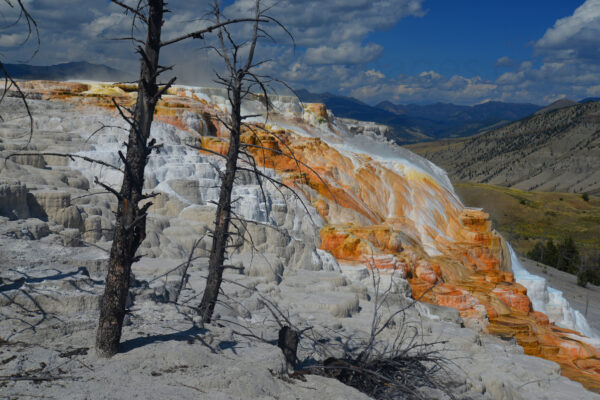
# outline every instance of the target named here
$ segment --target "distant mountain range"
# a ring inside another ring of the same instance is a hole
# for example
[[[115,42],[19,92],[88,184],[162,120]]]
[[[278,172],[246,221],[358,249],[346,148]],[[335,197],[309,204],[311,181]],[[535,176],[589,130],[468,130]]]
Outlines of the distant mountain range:
[[[36,79],[45,80],[71,80],[75,79],[105,81],[122,81],[132,79],[132,74],[104,65],[85,62],[70,62],[55,65],[45,66],[36,66],[25,64],[4,64],[5,68],[12,78],[30,80]],[[0,76],[4,75],[0,71]]]
[[[448,139],[425,143],[420,143],[406,146],[411,150],[425,157],[446,170],[454,182],[466,181],[492,184],[527,190],[570,192],[586,192],[600,196],[600,101],[587,101],[560,108],[552,108],[558,104],[551,105],[546,112],[537,114],[495,130],[464,138]],[[557,105],[569,103],[563,101]]]
[[[534,104],[522,103],[508,103],[492,101],[472,106],[457,105],[450,103],[438,103],[427,105],[418,105],[414,104],[402,105],[403,104],[395,105],[388,101],[379,103],[376,107],[387,110],[399,115],[408,115],[412,117],[427,119],[434,121],[455,121],[461,123],[471,121],[516,120],[529,115],[538,110],[540,106]]]
[[[379,103],[375,106],[370,106],[354,98],[339,96],[328,93],[316,94],[300,89],[297,93],[301,100],[307,102],[323,102],[337,116],[390,125],[393,129],[393,138],[400,143],[412,142],[449,137],[460,137],[472,135],[522,118],[532,114],[543,107],[534,104],[520,103],[488,102],[473,106],[466,106],[447,103],[438,103],[427,105],[410,104],[406,105],[397,105],[387,101]]]

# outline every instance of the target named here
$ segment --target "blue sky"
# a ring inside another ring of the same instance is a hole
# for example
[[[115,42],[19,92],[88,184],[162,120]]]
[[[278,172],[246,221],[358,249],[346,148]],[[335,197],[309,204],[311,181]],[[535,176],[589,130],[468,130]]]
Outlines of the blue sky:
[[[373,67],[390,74],[405,74],[414,75],[427,70],[433,70],[444,75],[452,75],[456,74],[464,76],[481,75],[488,78],[496,78],[505,71],[495,66],[498,59],[506,56],[519,63],[531,59],[533,54],[533,43],[543,36],[547,29],[553,25],[557,19],[570,15],[584,0],[562,0],[558,1],[538,0],[505,0],[501,2],[494,2],[486,0],[427,0],[422,3],[426,13],[423,17],[408,17],[399,21],[393,29],[373,32],[367,39],[383,46],[385,50],[382,54],[381,58],[372,63]]]
[[[600,96],[600,0],[530,0],[493,2],[484,0],[262,0],[265,5],[275,4],[270,13],[284,24],[294,34],[297,47],[293,49],[283,33],[272,24],[268,28],[279,41],[274,44],[266,42],[259,48],[258,57],[271,60],[261,66],[259,71],[284,80],[297,89],[304,88],[314,92],[331,92],[355,97],[370,104],[385,100],[401,103],[453,102],[459,104],[473,104],[493,100],[546,104],[561,98],[579,99]],[[130,42],[116,42],[109,39],[127,35],[131,19],[108,1],[88,0],[23,0],[40,25],[42,47],[31,63],[41,65],[84,60],[134,72],[138,67],[138,59]],[[214,72],[223,68],[215,54],[201,50],[215,38],[208,36],[205,40],[179,44],[161,53],[163,64],[174,64],[179,83],[213,85]],[[210,8],[213,0],[197,1],[170,0],[163,36],[170,37],[195,30],[210,23],[201,19]],[[29,58],[32,46],[18,46],[26,32],[12,29],[0,31],[0,52],[5,62],[18,62]],[[228,0],[222,6],[228,17],[248,16],[255,0]],[[0,21],[11,18],[11,10],[0,9]],[[247,35],[247,26],[240,26],[234,34]]]

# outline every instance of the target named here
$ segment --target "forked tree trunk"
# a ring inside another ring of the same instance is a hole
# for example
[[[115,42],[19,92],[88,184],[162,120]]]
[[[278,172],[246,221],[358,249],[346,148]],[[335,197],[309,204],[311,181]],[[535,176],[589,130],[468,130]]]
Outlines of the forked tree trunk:
[[[237,163],[240,146],[241,122],[241,82],[236,82],[231,89],[232,106],[231,119],[230,140],[226,164],[226,170],[221,184],[219,201],[217,207],[215,226],[209,262],[209,272],[206,285],[198,311],[204,323],[209,323],[212,317],[222,280],[224,259],[228,241],[231,212],[232,193],[237,167]]]
[[[128,140],[125,162],[125,171],[119,196],[114,235],[109,262],[96,339],[96,350],[100,356],[110,357],[118,351],[129,288],[130,271],[137,250],[145,235],[146,215],[147,205],[140,210],[139,203],[143,198],[144,172],[150,150],[148,144],[153,115],[158,97],[158,88],[156,83],[163,18],[163,0],[148,0],[149,8],[147,18],[147,36],[142,56],[138,95]]]

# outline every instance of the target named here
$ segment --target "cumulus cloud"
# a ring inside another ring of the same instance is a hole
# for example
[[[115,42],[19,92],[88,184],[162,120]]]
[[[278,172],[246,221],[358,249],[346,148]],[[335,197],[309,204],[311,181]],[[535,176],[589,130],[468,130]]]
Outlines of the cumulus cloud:
[[[498,68],[511,68],[515,66],[515,61],[511,59],[511,58],[507,56],[502,56],[504,57],[501,57],[496,61],[495,66]]]
[[[295,88],[306,88],[315,92],[329,91],[355,96],[364,101],[375,102],[387,99],[397,102],[424,102],[447,101],[472,104],[488,99],[544,103],[561,95],[576,99],[599,94],[600,73],[600,0],[588,0],[570,15],[558,20],[534,43],[532,58],[519,63],[507,56],[499,57],[494,65],[503,73],[496,79],[487,79],[474,73],[470,76],[451,75],[426,66],[414,75],[394,76],[382,73],[374,64],[386,49],[370,40],[372,32],[391,28],[405,17],[425,15],[423,0],[264,0],[265,5],[274,5],[269,14],[281,21],[294,36],[296,47],[292,47],[286,32],[268,23],[269,32],[277,42],[265,41],[257,50],[258,60],[272,60],[259,66],[260,73],[282,78]],[[40,52],[32,62],[42,65],[81,60],[105,64],[127,71],[136,71],[139,62],[130,41],[114,41],[109,39],[130,35],[130,17],[123,14],[120,8],[107,1],[87,0],[25,0],[40,27],[42,42]],[[193,41],[165,49],[161,54],[161,62],[166,65],[173,64],[180,83],[211,85],[214,72],[223,68],[215,54],[203,49],[215,38],[208,34],[204,41]],[[199,2],[174,2],[168,6],[173,11],[165,17],[164,37],[168,38],[198,29],[209,24],[203,18],[210,9],[211,1]],[[32,46],[18,46],[26,30],[0,31],[0,47],[5,61],[10,62],[27,59]],[[224,12],[227,17],[247,16],[255,0],[232,0]],[[232,28],[235,34],[248,35],[252,24],[244,24]],[[12,15],[10,10],[0,9],[0,22]],[[143,36],[143,30],[135,30],[134,35]]]
[[[537,53],[553,60],[564,60],[571,61],[575,59],[586,62],[594,62],[600,60],[599,44],[600,32],[600,0],[588,0],[576,9],[573,15],[557,20],[553,27],[547,30],[543,37],[536,42],[535,47]]]
[[[490,99],[513,102],[529,102],[544,105],[564,97],[576,100],[586,97],[600,95],[600,14],[600,0],[587,0],[570,15],[559,19],[533,44],[532,58],[519,63],[507,56],[500,57],[494,65],[507,71],[494,80],[478,76],[472,77],[458,76],[445,77],[435,71],[425,71],[414,76],[402,76],[381,82],[359,84],[351,90],[354,95],[366,101],[389,99],[400,103],[415,102],[449,101],[457,103],[471,104]]]
[[[139,57],[135,52],[135,43],[113,39],[131,36],[131,14],[125,15],[122,9],[108,1],[86,0],[26,0],[25,4],[39,26],[41,43],[39,54],[29,62],[34,64],[45,65],[74,61],[87,61],[91,63],[104,64],[121,70],[135,72],[139,67]],[[204,45],[201,41],[196,40],[162,51],[161,62],[165,65],[175,64],[179,81],[190,83],[209,84],[213,75],[213,64],[205,52],[199,49]],[[168,6],[172,12],[165,15],[165,23],[163,27],[163,38],[170,38],[199,29],[209,23],[204,18],[212,2],[174,2]],[[11,44],[19,37],[26,35],[26,26],[21,24],[10,31],[13,36],[8,36],[5,31],[0,31],[0,47],[2,47],[2,59],[6,62],[20,62],[29,58],[36,44],[34,40],[30,40],[24,47]],[[11,11],[4,1],[0,1],[0,22],[8,22]],[[133,29],[134,36],[144,39],[143,27],[141,24]],[[137,0],[125,0],[126,3],[135,5]]]
[[[23,43],[27,38],[27,33],[23,32],[19,33],[5,34],[0,34],[0,47],[10,47],[17,46]]]
[[[352,90],[352,95],[367,100],[378,100],[385,98],[398,103],[406,103],[411,102],[422,103],[434,101],[451,102],[465,104],[479,102],[497,95],[498,84],[477,76],[472,78],[467,78],[455,75],[448,78],[434,71],[424,71],[416,76],[401,76],[393,80],[389,80],[383,84],[362,85]]]
[[[425,13],[422,7],[423,0],[330,0],[325,2],[320,0],[283,0],[277,2],[269,13],[284,25],[293,35],[297,46],[296,57],[288,62],[277,57],[278,64],[273,71],[294,86],[320,92],[331,90],[344,92],[361,84],[372,83],[383,78],[366,66],[378,58],[384,50],[379,44],[366,42],[368,36],[371,32],[391,28],[403,18],[409,16],[423,16]],[[254,5],[254,0],[238,0],[225,10],[228,16],[237,17],[243,15]],[[284,32],[275,32],[275,39],[286,42],[286,38]]]
[[[587,0],[569,16],[557,20],[534,45],[534,55],[538,58],[521,63],[514,71],[503,73],[496,81],[502,91],[502,97],[506,98],[510,96],[514,99],[544,103],[548,103],[559,98],[567,97],[576,100],[595,94],[597,85],[600,80],[600,0]]]
[[[294,34],[297,45],[309,48],[317,48],[324,45],[334,47],[346,43],[360,44],[370,32],[391,28],[402,18],[410,15],[419,16],[425,15],[422,6],[423,0],[283,0],[276,2],[270,13],[282,23]],[[245,15],[254,6],[254,0],[238,0],[224,11],[229,15],[236,16]]]
[[[260,67],[262,71],[291,80],[291,84],[300,87],[312,83],[314,88],[334,89],[334,82],[346,84],[347,80],[361,75],[369,83],[375,77],[364,74],[364,65],[378,58],[383,50],[382,46],[367,41],[367,36],[373,31],[391,28],[403,17],[424,15],[422,4],[425,0],[331,0],[324,2],[320,0],[264,0],[263,4],[268,7],[273,6],[269,13],[284,25],[294,36],[296,49],[292,52],[288,35],[274,24],[268,24],[269,32],[278,43],[270,45],[267,40],[258,51],[259,58],[274,60]],[[101,63],[125,70],[137,69],[138,58],[131,42],[110,40],[130,35],[130,16],[124,15],[119,7],[108,1],[86,0],[25,0],[26,4],[40,25],[42,48],[33,63],[46,64],[84,60],[95,63]],[[205,42],[196,41],[178,45],[176,50],[168,49],[162,53],[164,64],[176,64],[176,71],[183,74],[187,83],[208,84],[215,69],[221,68],[219,61],[208,52],[200,50],[213,39],[208,34]],[[175,2],[168,5],[171,12],[164,17],[163,36],[167,38],[197,29],[208,24],[204,18],[211,9],[212,1],[205,0],[200,2]],[[24,32],[11,32],[0,37],[0,44],[3,48],[4,59],[11,63],[25,58],[31,48],[14,46]],[[254,5],[254,0],[234,0],[223,11],[226,17],[247,16]],[[237,33],[248,36],[251,23],[231,28]],[[133,34],[143,37],[143,29],[136,29]],[[0,15],[10,15],[11,10],[2,9]],[[133,5],[136,0],[125,0]]]
[[[317,2],[310,0],[282,0],[276,14],[294,32],[299,49],[298,56],[280,68],[281,75],[297,87],[305,87],[313,91],[332,91],[354,96],[364,101],[375,102],[387,99],[399,102],[421,102],[448,101],[471,104],[491,99],[495,100],[546,103],[560,96],[566,96],[576,99],[589,95],[600,80],[600,65],[594,57],[600,57],[600,0],[588,0],[571,15],[560,19],[538,40],[534,42],[532,59],[518,62],[507,56],[499,57],[494,65],[504,72],[496,79],[474,76],[445,75],[440,71],[426,70],[411,76],[387,76],[370,72],[373,68],[368,63],[376,59],[384,49],[375,44],[364,43],[369,33],[392,26],[405,16],[425,14],[420,1],[398,1],[334,0],[327,2]],[[252,0],[237,0],[229,11],[240,12],[251,5]]]
[[[308,48],[304,56],[305,61],[309,64],[319,64],[323,65],[332,64],[364,64],[369,62],[380,56],[383,50],[382,46],[372,43],[362,46],[356,43],[350,42],[346,42],[336,47],[327,46],[325,45],[313,48]]]

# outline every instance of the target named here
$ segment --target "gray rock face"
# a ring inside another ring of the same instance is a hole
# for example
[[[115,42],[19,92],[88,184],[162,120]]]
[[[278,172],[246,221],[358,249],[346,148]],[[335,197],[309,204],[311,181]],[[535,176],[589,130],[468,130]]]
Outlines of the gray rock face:
[[[51,233],[48,224],[45,222],[34,218],[11,221],[6,218],[0,217],[0,220],[4,220],[2,228],[0,230],[1,233],[10,237],[19,239],[38,240],[47,236]]]
[[[202,204],[202,198],[200,190],[200,183],[196,180],[191,180],[180,179],[176,180],[171,180],[166,182],[173,190],[187,201],[191,203],[198,204]]]
[[[40,155],[17,155],[11,159],[18,164],[27,165],[37,168],[46,168],[46,163],[44,157]]]
[[[81,234],[79,229],[68,228],[61,231],[60,235],[62,238],[63,245],[67,247],[77,247],[82,245],[81,238]]]
[[[71,194],[67,192],[59,191],[40,191],[33,193],[35,200],[43,212],[48,216],[54,218],[57,214],[66,208],[71,206]]]
[[[87,191],[90,187],[90,185],[88,179],[84,177],[70,176],[71,177],[67,177],[67,184],[71,187]]]
[[[85,219],[83,237],[86,241],[94,243],[98,241],[102,238],[103,234],[103,217],[96,215],[92,215]]]
[[[38,240],[49,235],[50,231],[49,227],[47,223],[38,219],[27,219],[26,222],[25,228],[30,235],[31,235],[33,239]]]
[[[27,196],[28,192],[27,187],[19,182],[7,183],[9,182],[0,182],[0,216],[4,216],[13,219],[21,219],[30,217],[30,213],[27,201]]]
[[[58,209],[52,216],[54,220],[58,223],[62,225],[66,228],[72,228],[80,230],[83,226],[83,220],[80,208],[72,205],[67,207]]]

